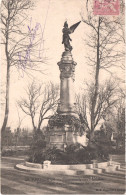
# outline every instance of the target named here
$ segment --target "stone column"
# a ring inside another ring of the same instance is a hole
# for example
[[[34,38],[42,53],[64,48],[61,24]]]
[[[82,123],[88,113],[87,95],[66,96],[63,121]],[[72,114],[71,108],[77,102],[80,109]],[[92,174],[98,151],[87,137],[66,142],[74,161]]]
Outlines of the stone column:
[[[71,52],[67,51],[66,51],[64,52],[63,52],[61,60],[58,64],[60,71],[60,102],[58,106],[57,112],[60,114],[74,114],[75,112],[75,98],[74,87],[75,73],[74,75],[76,63],[75,61],[74,63]]]
[[[60,72],[60,101],[57,109],[57,113],[51,117],[50,118],[48,122],[49,131],[48,134],[49,138],[48,145],[50,147],[56,146],[58,148],[63,150],[66,146],[76,142],[77,139],[75,139],[78,135],[80,132],[81,127],[81,123],[78,115],[76,111],[75,104],[74,82],[75,80],[75,70],[76,62],[73,61],[72,55],[70,51],[66,51],[64,52],[63,52],[61,60],[58,64]]]

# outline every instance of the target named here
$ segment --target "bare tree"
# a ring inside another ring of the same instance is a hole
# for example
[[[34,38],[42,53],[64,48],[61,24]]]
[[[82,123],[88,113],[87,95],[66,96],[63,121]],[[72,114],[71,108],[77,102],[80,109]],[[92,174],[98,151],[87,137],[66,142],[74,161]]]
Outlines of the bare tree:
[[[42,52],[41,49],[42,40],[41,27],[39,23],[36,23],[35,27],[32,26],[32,17],[29,21],[28,18],[28,11],[33,7],[33,3],[32,0],[2,0],[1,5],[1,31],[3,36],[1,38],[2,43],[0,43],[4,46],[5,50],[6,76],[6,91],[5,112],[4,119],[2,127],[2,133],[5,129],[7,124],[9,111],[9,96],[11,69],[12,67],[16,67],[21,77],[23,77],[26,72],[27,75],[31,74],[27,71],[29,70],[31,71],[33,70],[41,72],[43,70],[38,68],[40,63],[44,62],[44,59],[41,58],[40,53]]]
[[[118,96],[118,100],[116,104],[114,106],[112,111],[111,109],[111,114],[109,111],[107,114],[105,118],[105,124],[107,124],[108,128],[107,127],[107,131],[111,128],[116,135],[116,149],[119,149],[119,146],[121,143],[122,147],[125,147],[125,93],[123,89],[119,88],[119,90],[117,92]]]
[[[94,73],[94,86],[92,94],[91,103],[90,101],[91,109],[90,107],[91,125],[90,124],[91,128],[90,140],[92,140],[94,136],[94,131],[96,124],[96,120],[97,106],[99,99],[99,82],[100,84],[99,78],[101,70],[105,70],[111,73],[110,68],[122,66],[124,56],[123,47],[124,39],[124,35],[122,30],[120,26],[123,20],[123,16],[115,17],[116,18],[110,17],[94,16],[93,13],[92,2],[89,6],[89,0],[85,2],[87,2],[88,9],[87,16],[82,16],[82,20],[84,24],[85,25],[89,28],[91,33],[88,33],[88,37],[86,42],[88,49],[88,54],[91,53],[91,55],[88,55],[87,60],[88,64],[93,67]]]
[[[110,114],[112,108],[114,107],[117,102],[118,98],[116,95],[117,90],[117,86],[109,80],[110,81],[105,82],[105,84],[104,85],[100,85],[99,90],[97,97],[97,101],[95,106],[94,119],[94,130],[95,130],[101,119],[104,119],[108,111],[109,111]],[[92,100],[94,97],[94,84],[89,84],[91,85],[88,85],[87,93],[85,94],[79,95],[81,94],[76,95],[76,100],[78,113],[80,116],[81,120],[84,124],[91,135],[91,137],[94,132],[92,129],[91,123],[92,117]],[[92,140],[93,139],[89,140],[92,141]]]
[[[25,116],[21,118],[20,115],[18,108],[18,105],[16,104],[17,111],[18,117],[18,123],[17,128],[20,129],[21,127],[21,125],[26,116]]]
[[[22,111],[27,115],[31,117],[33,129],[37,131],[38,129],[38,132],[41,128],[42,123],[45,119],[49,119],[49,115],[50,115],[52,111],[54,112],[58,103],[58,90],[59,90],[58,86],[55,85],[51,83],[45,86],[44,85],[44,84],[37,86],[35,82],[32,82],[32,84],[30,84],[26,90],[26,94],[25,98],[20,98],[22,99],[18,101],[18,104]]]

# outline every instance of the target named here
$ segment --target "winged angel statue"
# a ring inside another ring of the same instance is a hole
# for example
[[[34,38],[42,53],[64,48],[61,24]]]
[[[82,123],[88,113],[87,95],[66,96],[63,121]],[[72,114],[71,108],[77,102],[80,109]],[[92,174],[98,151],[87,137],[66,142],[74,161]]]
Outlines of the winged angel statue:
[[[63,33],[63,39],[62,44],[64,44],[65,50],[66,51],[71,51],[73,49],[71,45],[70,46],[70,41],[72,41],[72,40],[69,35],[70,34],[74,32],[74,31],[80,23],[82,21],[80,21],[77,23],[73,25],[69,28],[68,29],[68,25],[67,20],[64,24],[64,27],[62,31]]]

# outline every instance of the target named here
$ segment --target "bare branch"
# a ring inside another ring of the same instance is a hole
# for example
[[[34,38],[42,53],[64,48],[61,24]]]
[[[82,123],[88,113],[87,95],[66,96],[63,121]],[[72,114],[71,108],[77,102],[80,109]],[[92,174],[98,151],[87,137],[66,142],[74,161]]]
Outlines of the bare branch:
[[[26,96],[19,101],[18,100],[18,104],[21,109],[25,114],[30,116],[32,121],[33,126],[36,130],[40,130],[43,120],[47,119],[50,114],[50,112],[54,112],[58,102],[58,92],[59,88],[50,82],[48,85],[44,86],[44,84],[38,85],[33,81],[27,88],[25,91],[26,91]],[[35,123],[37,124],[35,127]]]

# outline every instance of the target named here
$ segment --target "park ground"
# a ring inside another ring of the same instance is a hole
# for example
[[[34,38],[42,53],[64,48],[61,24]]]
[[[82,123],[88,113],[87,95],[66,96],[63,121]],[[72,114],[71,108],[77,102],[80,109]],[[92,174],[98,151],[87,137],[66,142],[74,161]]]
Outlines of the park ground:
[[[96,174],[91,176],[81,175],[72,176],[54,175],[53,176],[45,175],[33,174],[29,172],[21,171],[18,170],[14,168],[15,165],[23,162],[25,157],[24,156],[12,157],[2,157],[1,162],[1,194],[56,194],[124,194],[125,192],[125,162],[124,155],[114,155],[112,159],[116,161],[121,163],[121,169],[113,172],[109,173]]]

